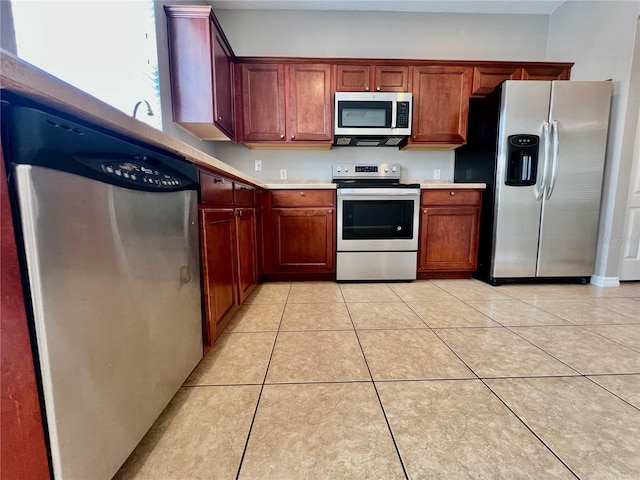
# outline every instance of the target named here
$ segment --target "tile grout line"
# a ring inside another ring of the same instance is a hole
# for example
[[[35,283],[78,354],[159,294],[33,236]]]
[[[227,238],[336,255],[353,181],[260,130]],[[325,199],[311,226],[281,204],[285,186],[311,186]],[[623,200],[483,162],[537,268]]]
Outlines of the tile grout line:
[[[370,368],[356,328],[354,323],[345,298],[342,292],[342,288],[340,288],[341,293],[347,307],[347,311],[350,320],[353,326],[355,335],[362,354],[363,358],[371,379],[371,383],[373,387],[381,409],[398,458],[400,462],[405,478],[405,480],[409,480],[408,472],[396,441],[396,439],[382,402]]]
[[[274,341],[265,372],[256,404],[247,435],[238,467],[237,473],[235,479],[239,480],[242,467],[248,446],[249,441],[260,403],[261,397],[266,383],[266,379],[275,349],[279,332],[284,316],[286,309],[287,303],[285,300],[284,306],[274,340]],[[289,289],[287,293],[287,300],[291,291],[291,283],[289,283]]]

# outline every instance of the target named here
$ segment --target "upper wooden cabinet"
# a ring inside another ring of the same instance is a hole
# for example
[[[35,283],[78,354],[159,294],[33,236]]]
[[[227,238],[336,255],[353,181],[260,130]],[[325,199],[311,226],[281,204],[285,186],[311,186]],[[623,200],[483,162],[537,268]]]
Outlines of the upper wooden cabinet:
[[[408,92],[409,88],[409,65],[346,65],[338,64],[336,67],[336,91],[370,91],[393,92]]]
[[[570,76],[571,64],[561,64],[557,65],[549,64],[541,64],[537,65],[526,65],[523,67],[522,80],[569,80]]]
[[[417,66],[413,68],[413,115],[412,134],[405,149],[418,148],[454,148],[466,142],[469,100],[471,92],[472,68],[464,66],[433,66]]]
[[[504,62],[495,62],[491,64],[474,66],[473,73],[472,96],[479,97],[486,95],[492,92],[498,84],[505,80],[568,80],[570,77],[570,72],[572,64],[568,63],[544,64],[536,63],[528,64],[524,63],[520,64],[515,64]]]
[[[298,63],[292,64],[270,63],[245,63],[240,65],[242,92],[242,108],[243,124],[242,141],[252,148],[330,148],[332,140],[332,114],[331,67],[327,64],[314,64]]]
[[[228,140],[234,138],[233,69],[232,63],[234,54],[211,8],[207,6],[164,6],[167,18],[169,57],[171,82],[173,121],[199,138],[206,140]]]

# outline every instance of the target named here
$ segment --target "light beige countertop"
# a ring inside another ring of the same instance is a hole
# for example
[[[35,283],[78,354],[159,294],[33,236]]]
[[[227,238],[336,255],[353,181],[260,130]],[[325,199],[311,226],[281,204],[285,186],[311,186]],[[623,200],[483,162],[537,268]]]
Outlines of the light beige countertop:
[[[423,189],[486,189],[486,183],[456,183],[451,181],[447,181],[431,180],[432,181],[427,181],[415,182],[420,184],[420,188]]]
[[[326,181],[310,181],[306,182],[302,181],[292,181],[290,182],[282,181],[280,182],[269,182],[264,184],[264,187],[268,189],[337,189],[336,184]],[[410,183],[419,184],[421,189],[485,189],[487,184],[481,183],[456,183],[449,181],[408,181],[402,183]]]

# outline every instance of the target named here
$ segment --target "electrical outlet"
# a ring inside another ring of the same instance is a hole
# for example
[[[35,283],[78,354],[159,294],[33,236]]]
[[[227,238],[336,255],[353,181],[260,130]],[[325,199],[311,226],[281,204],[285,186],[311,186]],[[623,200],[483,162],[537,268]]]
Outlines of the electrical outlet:
[[[287,178],[287,170],[285,169],[280,169],[280,179],[282,180],[286,180]]]
[[[439,180],[441,177],[441,170],[439,169],[434,169],[434,173],[433,177],[435,180]]]
[[[254,164],[254,168],[256,172],[258,172],[262,171],[262,160],[255,160]]]

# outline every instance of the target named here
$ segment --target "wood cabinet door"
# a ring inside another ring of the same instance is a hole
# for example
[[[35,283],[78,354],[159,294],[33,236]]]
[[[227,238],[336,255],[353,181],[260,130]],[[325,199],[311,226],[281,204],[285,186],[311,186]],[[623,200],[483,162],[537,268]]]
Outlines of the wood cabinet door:
[[[353,91],[358,92],[369,91],[370,89],[371,80],[370,73],[371,69],[369,65],[336,65],[336,91],[343,92]]]
[[[484,96],[492,92],[498,84],[505,80],[518,80],[522,78],[523,70],[522,68],[516,67],[493,66],[489,67],[473,67],[472,96]]]
[[[477,248],[478,242],[480,207],[422,207],[419,242],[419,271],[474,271],[477,266]]]
[[[542,65],[540,66],[525,66],[523,69],[522,80],[569,80],[570,76],[570,68],[567,68],[560,66]]]
[[[321,272],[332,273],[335,269],[335,226],[334,209],[318,208],[293,208],[289,209],[272,209],[272,225],[273,267],[276,272]]]
[[[374,87],[376,91],[387,92],[409,92],[409,66],[375,66],[374,69],[375,73],[374,78]]]
[[[236,223],[233,209],[202,209],[201,214],[201,227],[202,237],[201,242],[202,254],[204,298],[206,319],[205,324],[205,345],[211,345],[224,328],[237,304],[236,275]]]
[[[315,64],[291,64],[289,68],[289,82],[288,113],[289,123],[288,140],[295,141],[332,141],[332,114],[333,108],[331,92],[331,65]]]
[[[239,303],[242,304],[251,292],[255,286],[257,281],[256,274],[256,238],[255,211],[252,207],[251,208],[236,209],[236,222],[238,253],[238,279]]]
[[[411,143],[454,144],[462,144],[466,141],[469,101],[471,86],[472,69],[468,67],[448,66],[424,66],[414,67],[413,86],[413,118]]]
[[[286,132],[285,111],[284,64],[245,64],[241,65],[242,87],[243,117],[243,141],[264,141],[277,142],[284,141]]]
[[[213,90],[214,123],[232,139],[234,135],[233,81],[232,54],[220,32],[212,24],[212,41]]]

